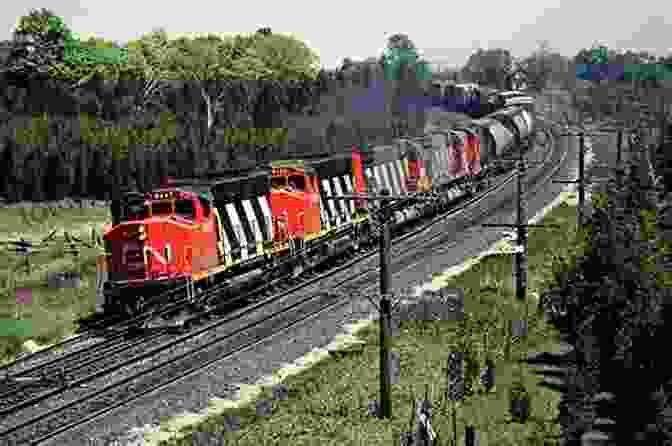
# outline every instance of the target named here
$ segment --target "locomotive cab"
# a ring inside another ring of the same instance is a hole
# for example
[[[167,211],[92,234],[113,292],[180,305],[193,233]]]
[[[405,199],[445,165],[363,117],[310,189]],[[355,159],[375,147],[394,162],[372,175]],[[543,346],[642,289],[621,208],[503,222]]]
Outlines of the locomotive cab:
[[[304,165],[302,161],[282,162],[272,162],[271,195],[271,207],[273,215],[273,224],[276,230],[274,241],[278,243],[284,243],[291,239],[305,240],[318,236],[320,232],[320,215],[318,178],[315,172]]]
[[[112,300],[136,311],[144,299],[191,276],[217,264],[218,259],[217,246],[219,239],[213,220],[212,207],[207,199],[189,191],[173,188],[159,190],[143,195],[135,193],[123,201],[118,213],[119,223],[111,227],[104,235],[108,264],[109,291],[113,294],[108,300]],[[122,297],[122,290],[127,287],[137,288],[138,294],[130,293]]]

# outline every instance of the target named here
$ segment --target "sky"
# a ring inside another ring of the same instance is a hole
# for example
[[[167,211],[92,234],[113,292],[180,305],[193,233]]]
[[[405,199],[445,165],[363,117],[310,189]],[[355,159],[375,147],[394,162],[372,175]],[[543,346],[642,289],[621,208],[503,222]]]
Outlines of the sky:
[[[191,0],[187,3],[146,0],[137,1],[119,0],[108,3],[68,0],[45,0],[33,6],[26,6],[21,2],[4,2],[0,19],[0,40],[9,39],[19,17],[33,8],[46,8],[61,16],[71,29],[82,37],[93,35],[120,42],[130,40],[161,26],[172,36],[206,33],[232,34],[253,32],[268,25],[274,32],[295,35],[319,54],[321,66],[334,69],[346,57],[357,60],[380,55],[390,35],[405,32],[429,61],[448,66],[463,66],[474,50],[502,47],[510,50],[514,57],[525,57],[534,51],[542,40],[547,40],[552,50],[571,57],[582,48],[592,46],[595,42],[619,49],[646,50],[658,55],[665,55],[672,51],[672,2],[657,0],[640,0],[636,2],[612,2],[576,0],[519,0],[515,2],[485,2],[485,6],[477,7],[471,2],[456,4],[452,2],[399,3],[400,7],[389,6],[395,2],[343,0],[335,2],[311,2],[296,0],[282,2],[244,1],[224,1],[219,4],[210,0]]]

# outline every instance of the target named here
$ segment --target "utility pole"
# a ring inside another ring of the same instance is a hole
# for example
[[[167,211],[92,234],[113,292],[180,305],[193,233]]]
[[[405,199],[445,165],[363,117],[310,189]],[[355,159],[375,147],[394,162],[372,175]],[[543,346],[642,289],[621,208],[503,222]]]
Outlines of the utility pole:
[[[524,178],[526,167],[521,145],[519,148],[517,163],[517,191],[516,214],[516,224],[482,224],[481,227],[496,227],[515,228],[517,236],[517,245],[513,251],[514,257],[514,265],[516,297],[519,302],[524,302],[524,310],[525,338],[527,334],[528,308],[526,296],[527,282],[527,267],[528,263],[527,254],[527,228],[532,227],[537,227],[546,228],[553,227],[557,228],[557,225],[539,224],[526,224],[524,195]],[[531,166],[538,163],[530,163]]]
[[[381,201],[379,213],[382,228],[379,244],[380,270],[380,304],[378,308],[380,315],[380,388],[381,418],[392,418],[391,403],[390,343],[391,315],[398,304],[390,301],[391,275],[391,204],[395,201],[420,202],[436,202],[434,198],[415,197],[411,195],[391,196],[389,190],[383,188],[379,194],[347,194],[339,196],[327,196],[327,199],[353,201],[368,200]]]
[[[510,228],[515,228],[517,236],[517,245],[513,252],[514,256],[515,264],[514,268],[516,277],[516,296],[519,301],[525,301],[526,297],[527,275],[527,228],[532,227],[541,228],[558,227],[557,225],[529,224],[525,224],[525,219],[523,191],[523,178],[525,167],[524,162],[518,162],[518,181],[517,202],[516,223],[512,224],[482,224],[481,227]]]
[[[391,213],[389,207],[390,201],[384,198],[381,202],[382,224],[382,233],[380,239],[380,292],[381,296],[380,305],[380,359],[381,371],[380,378],[381,400],[381,418],[391,418],[391,378],[389,364],[389,345],[391,314],[391,303],[388,297],[391,283],[390,258],[391,240],[391,232],[390,223]],[[387,189],[383,189],[380,194],[384,197],[391,195]]]

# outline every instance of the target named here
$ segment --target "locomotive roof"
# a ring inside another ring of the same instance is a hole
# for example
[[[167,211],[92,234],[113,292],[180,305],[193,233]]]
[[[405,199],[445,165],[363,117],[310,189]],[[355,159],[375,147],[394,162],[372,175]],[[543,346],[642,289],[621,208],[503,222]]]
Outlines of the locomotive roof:
[[[278,168],[295,169],[299,171],[303,171],[304,175],[314,175],[316,174],[314,170],[310,164],[305,162],[303,159],[298,159],[294,160],[282,160],[272,161],[270,164],[273,169]]]
[[[270,180],[271,168],[257,168],[252,170],[244,171],[211,172],[202,178],[185,178],[172,181],[169,187],[193,192],[206,199],[217,202],[229,202],[240,199],[250,199],[267,193],[270,189]]]
[[[352,155],[350,151],[345,153],[332,154],[328,156],[318,159],[308,159],[304,160],[306,166],[312,168],[320,178],[330,178],[336,176],[350,175],[352,172]]]
[[[501,109],[491,114],[494,116],[505,115],[510,116],[518,114],[522,112],[522,108],[516,107],[506,107],[508,108]]]
[[[283,167],[288,168],[303,168],[305,164],[303,160],[302,159],[298,159],[296,160],[279,160],[273,161],[270,163],[271,167],[275,168],[279,168]]]
[[[394,145],[389,145],[377,146],[362,153],[362,159],[365,165],[377,165],[382,163],[393,162],[406,154],[407,148],[406,144],[402,143]]]
[[[488,117],[483,117],[485,118],[474,119],[472,122],[472,124],[479,126],[486,125],[491,122],[492,122],[493,119]]]

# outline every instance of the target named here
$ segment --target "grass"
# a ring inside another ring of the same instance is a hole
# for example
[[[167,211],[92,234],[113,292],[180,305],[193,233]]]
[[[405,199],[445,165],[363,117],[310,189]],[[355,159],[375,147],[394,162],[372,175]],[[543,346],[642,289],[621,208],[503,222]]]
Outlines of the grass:
[[[488,330],[487,350],[495,361],[496,384],[491,394],[478,393],[466,399],[458,409],[458,436],[462,445],[465,423],[473,425],[480,436],[482,444],[503,446],[510,445],[556,445],[560,427],[556,422],[560,394],[537,385],[540,379],[525,367],[521,368],[523,379],[532,399],[532,418],[525,424],[510,423],[508,390],[521,369],[517,361],[526,351],[551,349],[559,342],[559,334],[536,314],[536,301],[531,298],[528,349],[514,343],[506,360],[507,321],[521,316],[524,310],[513,295],[512,257],[508,255],[491,255],[464,273],[444,281],[440,286],[461,287],[465,290],[466,335],[461,335],[456,323],[445,321],[430,322],[408,321],[401,322],[400,335],[394,339],[392,348],[401,354],[401,379],[392,392],[393,416],[390,421],[367,417],[367,402],[378,398],[379,380],[379,353],[377,324],[363,329],[356,335],[365,342],[358,348],[336,354],[312,367],[284,380],[289,389],[289,398],[285,401],[273,400],[273,414],[267,418],[257,417],[254,404],[227,409],[196,424],[180,429],[171,439],[160,442],[162,446],[191,445],[190,432],[224,432],[225,444],[246,445],[398,445],[399,433],[409,430],[412,400],[424,396],[426,385],[430,386],[430,398],[434,405],[433,424],[441,445],[447,444],[452,435],[452,423],[448,405],[441,400],[445,384],[445,366],[448,352],[462,340],[472,347],[482,365],[484,334]],[[543,222],[561,225],[561,230],[532,230],[529,237],[529,255],[528,296],[542,292],[547,276],[548,254],[565,252],[569,249],[571,234],[576,232],[576,207],[563,203],[544,217]],[[241,431],[225,432],[226,415],[237,415],[241,421]],[[260,398],[270,399],[269,388],[264,388]]]
[[[109,210],[101,208],[83,209],[30,209],[0,209],[0,241],[17,240],[22,237],[35,243],[47,237],[52,230],[57,230],[55,237],[43,249],[37,250],[30,257],[31,270],[29,275],[25,263],[25,258],[0,247],[0,319],[13,319],[17,317],[30,322],[30,331],[20,336],[4,336],[0,330],[0,362],[12,361],[28,337],[39,344],[53,343],[75,331],[77,319],[89,315],[95,310],[96,260],[99,250],[81,247],[79,258],[75,260],[73,255],[64,252],[64,230],[80,239],[91,241],[91,226],[101,233],[102,224],[110,220]],[[47,272],[79,271],[81,275],[81,288],[54,289],[47,286]],[[18,306],[16,302],[16,288],[28,288],[32,296],[32,303]]]

